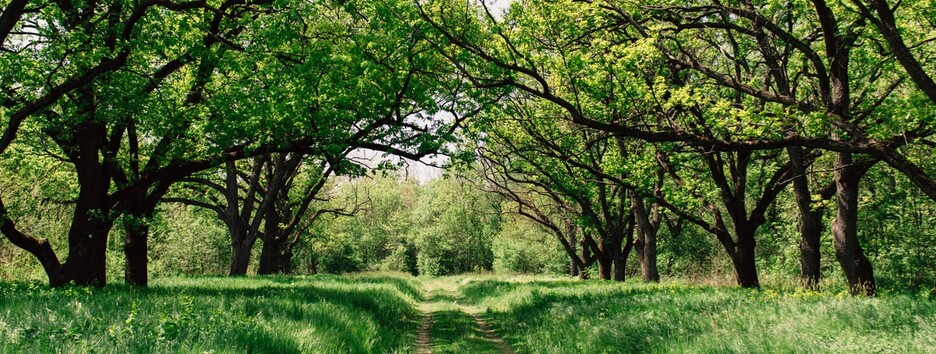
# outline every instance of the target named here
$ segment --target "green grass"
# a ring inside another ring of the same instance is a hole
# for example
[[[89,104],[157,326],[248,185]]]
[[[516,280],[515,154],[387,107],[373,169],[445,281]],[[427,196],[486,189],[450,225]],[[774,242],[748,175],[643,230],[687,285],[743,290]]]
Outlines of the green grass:
[[[423,278],[422,310],[431,314],[433,323],[431,327],[430,342],[431,349],[434,354],[457,353],[498,353],[498,348],[487,339],[485,335],[476,324],[474,318],[459,307],[459,301],[463,302],[463,295],[458,293],[459,285],[456,280],[460,278],[442,277],[444,278]]]
[[[879,352],[936,353],[936,303],[927,296],[887,294],[875,299],[855,298],[839,293],[802,292],[791,288],[757,290],[667,283],[654,285],[522,276],[473,276],[418,279],[403,275],[366,274],[343,276],[225,278],[221,277],[157,279],[149,290],[118,286],[97,289],[69,287],[54,290],[35,283],[0,283],[0,353],[65,352],[144,353],[152,352],[373,353],[413,352],[423,310],[432,314],[431,346],[434,353],[499,353],[467,312],[479,314],[518,353],[628,353],[637,352],[748,353]]]
[[[11,353],[34,352],[107,352],[111,353],[178,352],[335,353],[370,353],[411,352],[420,318],[415,302],[419,287],[412,279],[395,276],[342,276],[236,278],[184,278],[158,279],[149,290],[112,285],[104,289],[74,288],[52,289],[36,284],[0,283],[0,352]]]
[[[458,310],[442,310],[432,313],[434,323],[431,332],[431,344],[432,352],[436,354],[449,353],[498,353],[498,348],[486,338],[484,334],[476,325],[474,320],[470,315]]]
[[[489,322],[511,345],[519,353],[621,353],[644,352],[733,353],[817,353],[839,352],[876,353],[884,352],[907,353],[936,353],[936,303],[925,298],[902,295],[889,295],[875,299],[849,297],[844,295],[797,291],[754,290],[720,287],[692,286],[676,283],[652,285],[595,281],[541,280],[530,278],[503,279],[476,277],[459,280],[464,301],[486,310]]]

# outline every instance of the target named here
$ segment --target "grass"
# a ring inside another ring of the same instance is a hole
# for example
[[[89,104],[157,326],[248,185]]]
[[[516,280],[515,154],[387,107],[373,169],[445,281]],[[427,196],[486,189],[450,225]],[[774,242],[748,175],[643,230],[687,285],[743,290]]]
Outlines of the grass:
[[[368,275],[343,277],[333,276],[240,278],[183,278],[159,279],[147,290],[112,285],[104,289],[75,288],[53,289],[34,284],[0,283],[0,352],[9,353],[33,352],[94,352],[117,353],[174,352],[340,353],[374,353],[411,352],[420,316],[414,302],[419,288],[409,277]]]
[[[458,278],[422,278],[424,288],[422,310],[431,314],[433,323],[431,329],[430,345],[433,353],[437,354],[452,353],[498,353],[498,348],[486,338],[485,334],[477,326],[473,317],[462,310],[459,301],[463,299],[463,295],[458,292],[459,284],[452,280]]]
[[[340,276],[223,278],[219,277],[157,279],[149,290],[112,285],[104,289],[74,288],[51,289],[35,283],[0,283],[0,353],[43,352],[88,352],[121,353],[159,352],[412,353],[423,312],[431,312],[433,319],[430,342],[434,353],[499,353],[498,348],[480,331],[469,313],[479,314],[518,353],[627,353],[636,352],[751,353],[875,352],[918,353],[936,352],[936,302],[923,295],[886,294],[877,299],[855,298],[839,293],[814,293],[786,287],[754,290],[680,283],[644,284],[636,282],[621,283],[524,276],[471,276],[418,279],[401,275],[369,274]]]
[[[625,284],[595,281],[547,280],[525,277],[510,279],[477,277],[459,279],[464,301],[485,310],[490,323],[519,353],[620,353],[643,352],[732,353],[815,353],[839,352],[876,353],[936,353],[936,303],[925,298],[902,295],[889,295],[875,299],[803,291],[751,290],[721,287],[697,286],[674,283],[650,285],[629,282]]]

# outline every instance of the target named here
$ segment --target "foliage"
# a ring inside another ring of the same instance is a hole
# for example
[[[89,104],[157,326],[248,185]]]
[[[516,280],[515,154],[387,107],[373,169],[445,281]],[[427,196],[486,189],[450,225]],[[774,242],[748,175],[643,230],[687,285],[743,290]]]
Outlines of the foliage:
[[[498,208],[499,203],[493,196],[474,189],[468,181],[458,176],[430,181],[413,212],[413,221],[415,229],[414,242],[417,252],[417,267],[419,274],[436,276],[478,271],[491,270],[493,259],[491,248],[491,241],[502,225]]]
[[[224,274],[227,270],[231,252],[225,229],[213,218],[214,216],[196,208],[178,205],[168,204],[157,213],[150,235],[152,244],[151,253],[151,271],[155,277],[166,277],[186,275],[209,275]],[[192,252],[197,252],[200,257],[191,257]]]
[[[570,265],[568,257],[557,245],[555,237],[525,218],[516,216],[506,215],[503,224],[510,227],[501,227],[500,232],[494,236],[492,243],[493,257],[493,269],[495,273],[544,274],[556,274],[569,273]]]
[[[323,227],[320,243],[324,245],[334,240],[344,240],[353,246],[353,251],[365,267],[427,275],[442,275],[491,270],[494,259],[492,248],[493,238],[501,229],[501,218],[497,197],[476,190],[470,181],[460,176],[434,180],[425,185],[417,185],[414,181],[387,176],[374,177],[349,181],[340,193],[366,195],[367,204],[357,216],[336,218]],[[324,248],[317,254],[325,258],[327,252],[341,253],[349,248]]]

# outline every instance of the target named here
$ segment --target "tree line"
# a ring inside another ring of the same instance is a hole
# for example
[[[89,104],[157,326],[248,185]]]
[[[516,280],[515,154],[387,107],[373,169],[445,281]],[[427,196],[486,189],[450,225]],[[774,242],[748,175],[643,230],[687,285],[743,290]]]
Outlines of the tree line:
[[[224,2],[126,1],[89,2],[13,0],[0,15],[2,126],[0,161],[8,175],[54,174],[61,195],[45,202],[68,205],[67,240],[19,228],[18,218],[29,218],[28,195],[11,186],[0,194],[0,230],[11,243],[31,253],[42,264],[52,286],[71,283],[103,286],[106,282],[106,245],[116,226],[122,228],[126,283],[147,285],[149,224],[162,204],[183,202],[215,213],[231,235],[231,274],[243,274],[256,240],[263,240],[262,272],[288,272],[294,248],[321,215],[354,213],[360,205],[353,201],[337,207],[316,203],[329,177],[362,175],[366,170],[351,153],[364,148],[417,160],[438,152],[478,162],[485,182],[478,186],[511,201],[510,209],[553,233],[578,273],[597,262],[599,278],[623,280],[628,253],[637,252],[643,280],[658,281],[657,244],[663,228],[671,238],[690,227],[710,233],[731,260],[739,286],[759,287],[757,247],[765,225],[777,221],[778,198],[792,194],[800,251],[801,283],[816,290],[821,272],[821,236],[829,230],[836,257],[853,294],[876,295],[875,274],[866,252],[870,237],[859,221],[867,175],[891,170],[914,185],[889,190],[936,198],[930,158],[936,90],[932,77],[934,10],[927,1],[891,3],[884,1],[652,1],[518,1],[503,14],[471,1],[392,2],[344,1],[318,3],[229,0]]]
[[[739,286],[759,287],[756,259],[757,230],[767,221],[766,214],[782,191],[792,189],[799,212],[802,284],[815,290],[819,275],[819,238],[824,222],[822,212],[831,198],[835,216],[830,226],[836,256],[853,294],[876,295],[874,272],[858,236],[859,184],[872,166],[882,162],[914,183],[930,199],[934,198],[932,175],[928,170],[934,108],[932,48],[933,11],[925,3],[849,2],[816,2],[742,1],[736,3],[667,1],[521,2],[500,18],[487,7],[480,10],[448,3],[420,4],[421,15],[445,36],[439,46],[477,87],[509,89],[478,149],[500,179],[500,187],[534,218],[550,224],[562,241],[560,222],[545,220],[526,194],[511,192],[515,187],[547,196],[560,209],[569,209],[594,235],[585,234],[583,246],[596,257],[602,278],[611,278],[610,266],[634,247],[641,259],[645,281],[657,280],[654,257],[655,235],[663,221],[661,209],[712,234],[732,260]],[[815,172],[831,170],[831,178]],[[582,256],[579,263],[588,264],[591,258]]]

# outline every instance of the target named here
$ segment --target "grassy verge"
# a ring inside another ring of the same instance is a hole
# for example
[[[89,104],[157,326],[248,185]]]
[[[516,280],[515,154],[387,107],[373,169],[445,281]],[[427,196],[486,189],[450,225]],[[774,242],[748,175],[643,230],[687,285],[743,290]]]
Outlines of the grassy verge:
[[[517,352],[532,353],[627,353],[634,352],[763,353],[792,352],[936,352],[936,302],[924,298],[901,295],[888,295],[878,299],[854,298],[845,295],[797,291],[753,290],[720,287],[690,286],[676,283],[653,285],[594,281],[548,280],[521,277],[513,279],[476,277],[458,280],[463,300],[486,310],[489,321]]]
[[[408,278],[382,275],[342,276],[236,278],[186,278],[158,279],[149,290],[112,285],[104,289],[70,288],[52,289],[36,284],[0,283],[0,352],[159,352],[380,353],[411,352],[420,318],[415,302],[419,293],[418,285]]]

